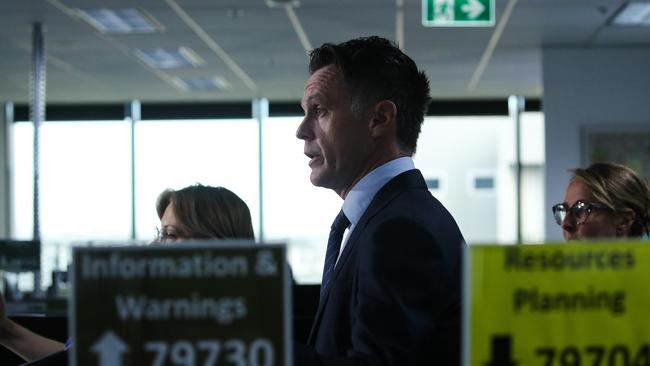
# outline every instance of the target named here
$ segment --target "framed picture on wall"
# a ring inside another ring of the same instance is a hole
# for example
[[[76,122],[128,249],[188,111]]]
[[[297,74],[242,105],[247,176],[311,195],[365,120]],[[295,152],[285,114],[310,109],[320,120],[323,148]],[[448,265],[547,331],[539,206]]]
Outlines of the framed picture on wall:
[[[617,124],[588,126],[584,127],[582,140],[583,166],[587,166],[592,163],[597,162],[613,162],[625,165],[633,169],[641,176],[650,180],[650,121],[646,124]]]

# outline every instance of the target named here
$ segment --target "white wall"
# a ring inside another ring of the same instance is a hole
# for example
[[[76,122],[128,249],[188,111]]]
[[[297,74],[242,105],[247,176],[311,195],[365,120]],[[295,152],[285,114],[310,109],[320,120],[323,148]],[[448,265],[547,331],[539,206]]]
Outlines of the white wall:
[[[466,240],[470,243],[493,243],[497,241],[498,218],[496,214],[497,190],[501,182],[495,181],[495,190],[486,194],[472,190],[473,177],[478,174],[491,173],[496,178],[499,147],[504,135],[503,131],[508,130],[509,121],[507,116],[484,116],[479,117],[426,117],[422,129],[414,159],[416,167],[421,170],[425,178],[440,178],[440,189],[432,193],[450,212],[457,222]]]
[[[552,204],[563,201],[566,184],[570,176],[567,170],[583,165],[581,151],[582,128],[589,125],[618,124],[650,124],[650,47],[640,48],[562,48],[546,47],[542,52],[544,93],[543,106],[545,114],[546,147],[545,202],[545,212],[546,240],[562,241],[561,230],[553,221],[550,212]]]
[[[414,159],[416,165],[426,178],[440,178],[440,189],[431,191],[454,216],[465,238],[470,244],[483,243],[514,243],[516,239],[516,206],[514,190],[515,184],[515,137],[513,120],[506,116],[492,116],[458,117],[426,117]],[[544,119],[542,113],[524,113],[521,120],[522,134],[522,161],[524,165],[523,189],[523,238],[526,243],[543,241],[542,218],[530,212],[543,205],[542,168],[544,163],[543,134]],[[495,189],[491,191],[478,191],[473,188],[473,177],[478,176],[495,176]]]

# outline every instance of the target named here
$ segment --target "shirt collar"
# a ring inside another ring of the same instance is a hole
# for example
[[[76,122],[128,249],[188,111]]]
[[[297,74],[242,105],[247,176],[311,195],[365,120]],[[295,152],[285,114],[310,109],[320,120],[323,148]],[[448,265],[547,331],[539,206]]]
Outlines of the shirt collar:
[[[351,190],[345,198],[342,209],[347,218],[349,219],[352,225],[356,225],[378,191],[389,181],[396,176],[404,172],[415,168],[412,158],[407,156],[395,159],[384,164],[374,169],[360,180]]]

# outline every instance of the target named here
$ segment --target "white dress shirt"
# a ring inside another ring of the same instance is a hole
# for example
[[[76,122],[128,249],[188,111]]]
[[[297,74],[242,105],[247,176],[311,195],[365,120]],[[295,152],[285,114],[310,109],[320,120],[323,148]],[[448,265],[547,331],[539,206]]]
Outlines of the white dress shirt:
[[[346,197],[343,204],[342,209],[345,215],[350,220],[350,225],[346,231],[340,249],[338,259],[344,250],[350,235],[363,215],[376,194],[385,184],[393,178],[402,173],[409,170],[415,169],[414,163],[411,157],[401,157],[386,163],[374,169],[360,180],[350,191]]]

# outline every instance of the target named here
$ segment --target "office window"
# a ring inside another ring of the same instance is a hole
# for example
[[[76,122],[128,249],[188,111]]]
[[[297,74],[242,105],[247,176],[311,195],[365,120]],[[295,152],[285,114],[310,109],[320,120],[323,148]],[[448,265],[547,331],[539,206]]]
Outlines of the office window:
[[[130,233],[130,208],[131,202],[130,179],[130,128],[128,123],[123,121],[95,121],[89,122],[76,121],[72,122],[43,122],[40,132],[40,230],[42,242],[42,272],[44,285],[49,284],[49,274],[52,269],[65,269],[69,261],[69,245],[81,242],[103,240],[128,240]],[[14,191],[12,205],[13,237],[17,239],[32,239],[33,230],[33,124],[28,122],[17,122],[12,125],[13,138],[12,185]]]
[[[474,189],[479,190],[487,190],[491,191],[495,188],[494,177],[490,176],[482,176],[478,177],[474,177]]]
[[[496,169],[492,168],[473,168],[475,169],[468,168],[466,172],[466,183],[467,195],[469,199],[484,197],[492,197],[497,200],[501,198],[496,197],[496,189],[497,185],[496,174]],[[498,164],[498,160],[494,165]]]
[[[263,156],[264,222],[265,240],[271,242],[285,242],[289,244],[288,255],[295,279],[301,283],[320,283],[322,275],[323,263],[331,224],[341,208],[343,200],[331,190],[313,186],[309,179],[311,170],[308,165],[308,159],[303,152],[303,142],[294,136],[302,117],[287,117],[285,118],[270,118],[264,122],[262,135]]]
[[[442,170],[436,169],[432,169],[431,166],[426,166],[422,167],[418,165],[416,159],[416,166],[422,173],[428,188],[432,195],[442,202],[446,200],[446,196],[448,188],[448,176],[446,172]]]
[[[135,127],[136,237],[141,240],[150,240],[154,238],[155,230],[160,224],[155,208],[156,199],[162,191],[169,188],[178,189],[198,183],[205,185],[222,186],[232,191],[246,202],[251,212],[255,233],[259,237],[259,209],[258,126],[256,120],[246,119],[236,120],[177,120],[139,121]]]
[[[259,239],[263,228],[265,242],[283,242],[289,245],[288,256],[296,279],[301,283],[320,283],[330,224],[342,206],[342,200],[331,190],[312,186],[308,159],[303,153],[303,142],[294,136],[302,117],[279,117],[265,119],[262,128],[263,169],[262,173],[263,211],[260,217],[259,134],[257,121],[249,119],[227,120],[173,120],[141,121],[135,124],[135,153],[131,156],[131,124],[125,121],[44,122],[41,132],[41,233],[44,241],[43,262],[45,274],[52,268],[66,268],[70,243],[85,241],[128,241],[131,233],[131,206],[135,205],[136,238],[145,241],[152,240],[159,222],[155,209],[156,198],[165,188],[177,189],[197,183],[227,187],[244,199],[251,211],[256,235]],[[423,174],[429,189],[452,213],[469,243],[511,243],[515,241],[514,130],[510,117],[426,117],[414,161]],[[538,209],[543,203],[543,113],[522,114],[522,135],[523,193],[522,197],[524,241],[541,241],[544,233],[542,211]],[[12,212],[14,238],[29,239],[32,234],[32,124],[20,122],[13,125],[14,148],[12,165],[14,190]],[[131,158],[135,161],[135,203],[131,193]]]
[[[426,184],[428,189],[434,191],[436,191],[440,189],[440,179],[438,178],[425,178]]]
[[[130,144],[130,128],[128,123],[123,121],[108,121],[76,122],[43,122],[40,132],[40,218],[41,236],[43,240],[71,242],[85,240],[121,240],[129,238],[130,228]],[[12,203],[14,237],[20,239],[32,238],[33,222],[33,123],[20,122],[13,125],[14,152],[13,157],[13,178],[14,198]]]

